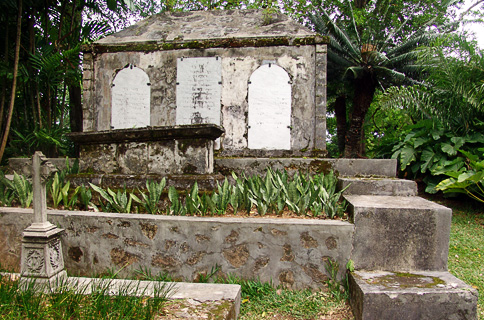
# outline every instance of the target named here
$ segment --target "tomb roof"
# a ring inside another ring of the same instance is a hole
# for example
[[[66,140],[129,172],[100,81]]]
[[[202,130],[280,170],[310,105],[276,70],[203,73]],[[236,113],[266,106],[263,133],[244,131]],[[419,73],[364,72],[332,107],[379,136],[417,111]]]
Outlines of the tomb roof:
[[[325,43],[327,39],[318,35],[309,29],[294,21],[286,15],[280,12],[268,14],[261,10],[225,10],[160,13],[143,20],[121,31],[94,42],[93,47],[117,47],[113,51],[131,51],[179,49],[192,48],[227,47],[285,45],[300,45],[320,43]]]

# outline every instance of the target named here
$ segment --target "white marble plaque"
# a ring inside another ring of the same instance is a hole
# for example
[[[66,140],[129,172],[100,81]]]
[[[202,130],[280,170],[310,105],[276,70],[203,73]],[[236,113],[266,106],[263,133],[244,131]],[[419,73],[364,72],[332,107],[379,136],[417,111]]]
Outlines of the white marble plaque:
[[[148,75],[142,69],[135,67],[128,67],[118,72],[113,82],[113,86],[111,92],[112,97],[111,112],[111,127],[115,129],[136,128],[150,126],[150,83]]]
[[[176,114],[176,125],[210,123],[220,125],[221,109],[221,58],[211,57],[202,57],[200,58],[178,58],[177,61]]]
[[[277,150],[290,150],[291,134],[290,126],[291,124],[291,88],[290,79],[286,71],[282,68],[274,64],[265,64],[260,67],[251,75],[250,79],[248,99],[249,108],[248,115],[248,149],[254,149]]]

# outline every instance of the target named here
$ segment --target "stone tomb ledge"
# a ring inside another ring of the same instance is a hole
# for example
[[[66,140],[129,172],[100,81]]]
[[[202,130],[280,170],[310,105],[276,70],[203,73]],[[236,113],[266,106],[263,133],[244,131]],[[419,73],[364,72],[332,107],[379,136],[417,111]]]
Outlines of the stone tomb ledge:
[[[452,212],[449,208],[418,197],[359,195],[346,195],[345,198],[349,204],[348,208],[351,219],[355,225],[355,229],[351,259],[355,260],[355,269],[400,271],[423,270],[430,270],[447,271],[448,250]]]
[[[80,145],[80,166],[82,172],[92,172],[102,174],[158,174],[162,175],[171,174],[213,174],[213,142],[225,131],[222,127],[212,124],[200,124],[198,125],[187,125],[164,127],[153,127],[111,130],[92,132],[77,132],[68,134],[69,138]]]
[[[411,273],[403,272],[368,271],[360,270],[351,273],[349,278],[350,284],[350,302],[356,320],[368,320],[373,319],[377,320],[445,319],[451,320],[464,319],[477,319],[477,303],[478,295],[477,291],[448,272],[424,271],[416,271]]]
[[[299,171],[306,172],[307,169],[310,173],[326,173],[332,170],[336,171],[340,177],[383,177],[396,178],[397,159],[341,159],[319,158],[296,158],[292,157],[284,158],[225,158],[215,158],[215,170],[227,176],[233,171],[239,174],[245,173],[246,177],[254,174],[263,175],[268,167],[280,170],[286,169],[291,175]]]
[[[415,181],[392,178],[372,178],[350,177],[340,177],[338,180],[338,190],[346,189],[344,192],[345,195],[368,195],[391,196],[417,196],[417,185]]]
[[[73,174],[66,177],[68,179],[73,187],[83,185],[87,186],[89,182],[104,188],[121,188],[134,189],[138,188],[142,190],[146,188],[146,182],[149,181],[159,182],[164,178],[166,178],[166,185],[165,190],[172,186],[179,190],[190,190],[194,184],[196,182],[200,191],[211,191],[224,182],[225,177],[219,174],[191,174],[169,175],[130,175],[108,174]]]

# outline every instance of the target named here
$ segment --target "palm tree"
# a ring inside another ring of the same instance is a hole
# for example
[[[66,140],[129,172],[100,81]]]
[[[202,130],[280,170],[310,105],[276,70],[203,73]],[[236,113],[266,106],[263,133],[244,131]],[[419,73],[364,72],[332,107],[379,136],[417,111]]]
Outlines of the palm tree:
[[[416,64],[417,60],[417,50],[420,46],[429,44],[437,35],[437,29],[431,26],[438,17],[429,20],[419,26],[412,26],[412,17],[393,19],[388,16],[397,12],[388,9],[388,1],[381,0],[375,3],[373,12],[379,15],[367,20],[368,25],[357,24],[351,3],[347,2],[348,14],[335,19],[322,7],[319,15],[313,14],[309,17],[318,33],[329,35],[330,39],[328,50],[328,81],[339,81],[344,87],[347,96],[352,96],[352,110],[345,136],[344,157],[357,157],[362,155],[361,145],[364,121],[377,88],[383,88],[393,85],[415,84],[421,80],[423,65]],[[446,8],[456,1],[447,1],[441,5]],[[347,113],[336,110],[337,117]],[[401,21],[397,27],[391,27],[395,21]],[[337,100],[339,108],[347,104]],[[341,119],[337,119],[338,123],[345,123]],[[344,98],[345,94],[339,97]]]

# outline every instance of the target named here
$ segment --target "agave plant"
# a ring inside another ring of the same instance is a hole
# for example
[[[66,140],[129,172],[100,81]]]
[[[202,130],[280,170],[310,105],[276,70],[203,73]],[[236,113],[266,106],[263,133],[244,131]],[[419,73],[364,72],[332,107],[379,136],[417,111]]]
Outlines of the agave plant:
[[[137,197],[136,195],[132,194],[131,197],[137,202],[143,205],[146,211],[151,214],[157,214],[160,212],[159,205],[160,200],[164,189],[166,185],[166,179],[164,178],[158,183],[151,181],[146,181],[146,188],[148,192],[146,195],[143,191],[139,191],[141,195],[142,200]]]
[[[133,200],[132,194],[128,195],[126,189],[122,191],[119,189],[117,193],[108,188],[106,191],[99,187],[91,183],[89,183],[92,189],[98,193],[106,201],[105,205],[101,200],[101,205],[104,211],[109,211],[113,210],[119,213],[130,213],[131,211],[132,200]]]

